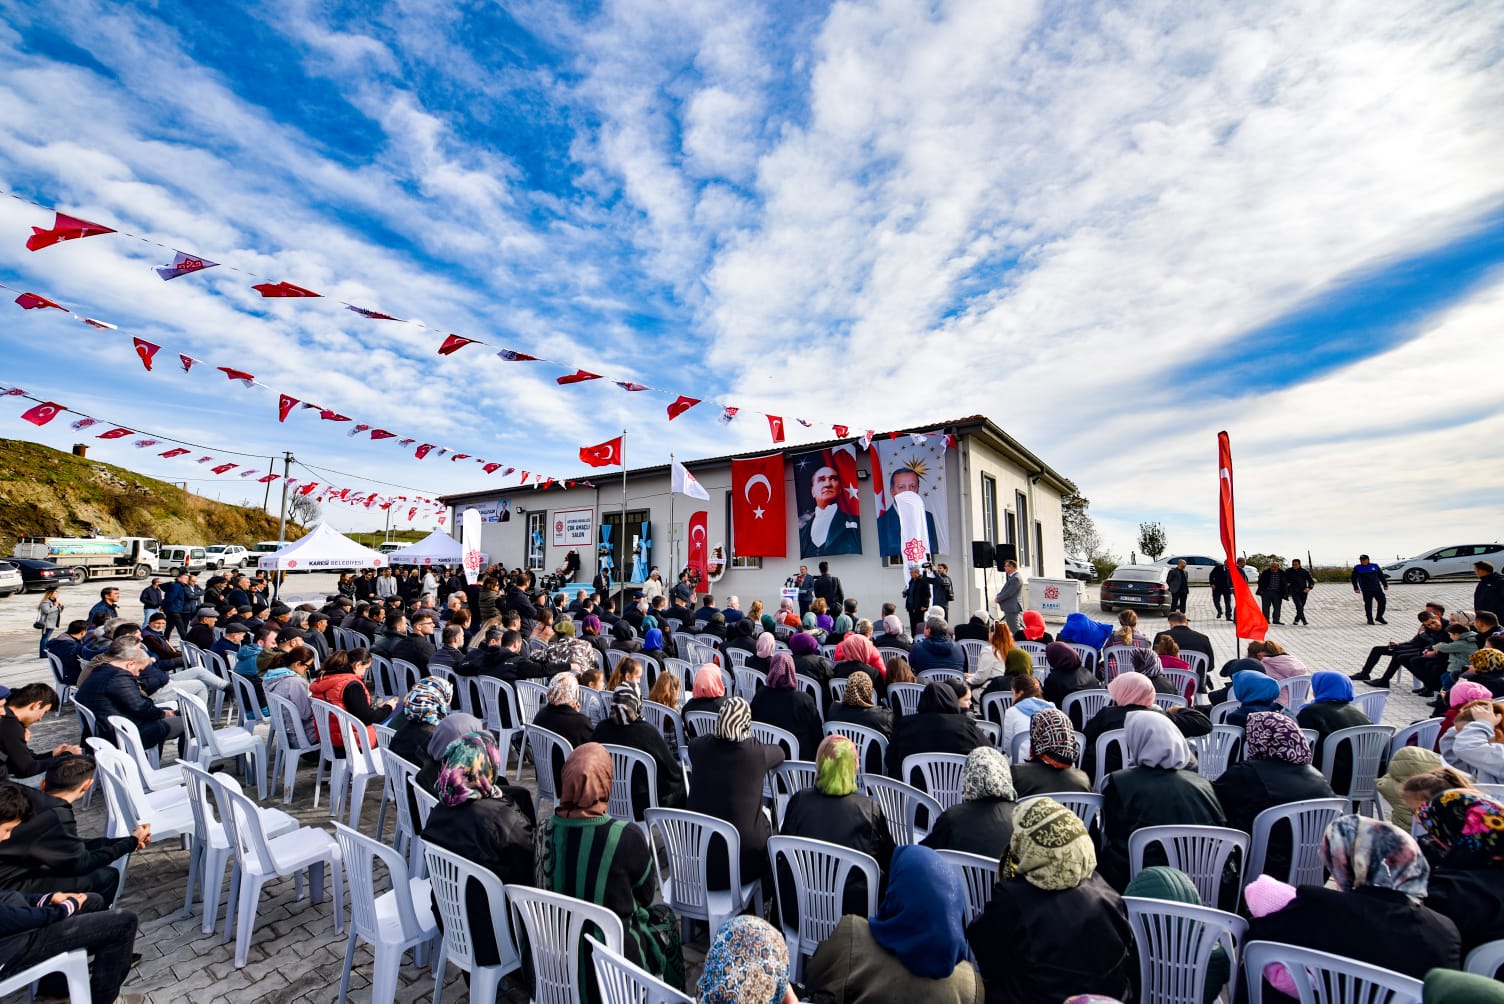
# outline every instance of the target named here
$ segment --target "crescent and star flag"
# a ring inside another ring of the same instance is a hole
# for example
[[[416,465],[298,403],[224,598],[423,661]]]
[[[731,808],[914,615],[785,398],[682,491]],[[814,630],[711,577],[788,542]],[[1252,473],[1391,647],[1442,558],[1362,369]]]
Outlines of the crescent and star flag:
[[[100,434],[97,438],[111,440],[122,438],[131,435],[132,431],[125,428],[117,427]]]
[[[21,418],[28,422],[38,426],[46,425],[65,409],[61,404],[53,402],[42,402],[22,413]]]
[[[299,403],[297,399],[291,397],[285,394],[279,395],[279,422],[284,422],[294,407]]]
[[[320,297],[321,294],[288,282],[254,284],[252,288],[258,291],[264,298],[281,298]]]
[[[172,264],[167,266],[158,267],[154,269],[163,280],[169,280],[198,271],[210,268],[217,267],[219,263],[213,262],[203,258],[178,252]]]
[[[227,367],[215,367],[233,381],[238,381],[248,388],[254,385],[254,376],[246,372]]]
[[[692,514],[688,523],[688,543],[687,564],[690,569],[698,574],[700,581],[705,582],[708,576],[708,513],[701,511]]]
[[[33,234],[26,242],[27,249],[37,251],[63,241],[76,239],[99,234],[114,233],[112,229],[59,212],[55,212],[55,222],[50,230],[32,226]]]
[[[579,369],[575,373],[557,377],[556,382],[560,385],[565,385],[592,380],[601,379],[600,375]]]
[[[159,351],[160,346],[138,338],[132,338],[133,346],[148,373],[152,370],[154,356]]]
[[[671,491],[704,501],[709,501],[709,493],[685,467],[682,463],[675,461],[672,466],[671,483]]]
[[[700,403],[700,399],[696,399],[683,395],[679,395],[676,400],[667,407],[667,412],[669,420],[673,420],[691,408]]]
[[[418,459],[424,459],[430,451],[434,449],[434,444],[422,444],[415,449],[415,457]]]
[[[65,312],[69,312],[67,308],[43,296],[30,292],[23,292],[15,298],[15,302],[24,309],[39,309],[52,308],[61,310]]]
[[[733,553],[743,556],[785,557],[787,552],[787,522],[783,454],[774,454],[766,457],[732,461],[732,521],[734,544]]]
[[[238,466],[236,463],[225,463],[211,468],[212,474],[221,475]]]
[[[483,471],[488,474],[492,474],[502,467],[502,464],[498,463],[486,463],[483,467]]]
[[[1238,638],[1264,640],[1269,626],[1241,570],[1235,563],[1237,555],[1234,509],[1233,469],[1229,435],[1224,431],[1218,433],[1219,509],[1219,527],[1229,575],[1235,599],[1236,634]]]
[[[767,415],[767,417],[773,442],[779,444],[785,442],[784,426],[783,419],[779,416],[771,415]]]
[[[190,372],[192,367],[197,360],[185,355],[180,354],[179,357],[182,368],[185,373]]]
[[[450,355],[467,345],[475,342],[475,339],[466,338],[455,334],[450,334],[445,337],[443,342],[437,351],[439,355],[444,356]]]
[[[834,433],[837,438],[846,438],[849,433],[849,427],[842,425],[835,425],[832,427]]]
[[[579,456],[581,462],[593,467],[600,467],[620,465],[622,461],[623,437],[619,436],[613,439],[592,447],[580,447]]]
[[[178,447],[170,449],[161,453],[161,457],[171,459],[189,454],[191,451],[185,448]]]
[[[385,439],[394,438],[395,434],[385,430],[379,429],[373,429],[371,432],[371,439],[377,441]]]
[[[270,483],[280,478],[282,476],[275,474],[267,474],[257,479],[259,483]]]

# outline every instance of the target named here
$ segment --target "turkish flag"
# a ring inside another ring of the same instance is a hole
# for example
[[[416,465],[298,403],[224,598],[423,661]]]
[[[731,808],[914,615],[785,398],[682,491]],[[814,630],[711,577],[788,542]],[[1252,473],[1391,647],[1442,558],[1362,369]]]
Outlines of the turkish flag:
[[[846,438],[849,432],[849,427],[842,425],[834,425],[833,428],[834,433],[837,438]]]
[[[124,428],[115,428],[100,434],[97,438],[110,440],[122,438],[132,434],[131,430]]]
[[[499,463],[488,463],[483,466],[485,473],[491,474],[496,472],[503,465]]]
[[[687,566],[697,575],[697,581],[706,581],[708,574],[708,513],[703,511],[697,511],[691,515],[688,525],[688,549]]]
[[[783,443],[785,439],[783,419],[779,416],[771,415],[766,415],[770,428],[772,439],[775,444]]]
[[[211,469],[212,473],[219,475],[226,473],[239,465],[232,463],[225,463],[214,467]]]
[[[564,385],[587,381],[591,380],[600,379],[600,375],[588,372],[581,369],[574,373],[558,377],[556,380],[557,384]]]
[[[620,436],[593,447],[580,447],[579,456],[581,462],[593,467],[615,466],[622,464],[623,437]]]
[[[373,429],[371,432],[371,438],[374,440],[379,440],[393,438],[396,434],[380,429]]]
[[[1235,599],[1236,637],[1264,640],[1269,626],[1241,570],[1235,563],[1237,552],[1235,533],[1233,471],[1229,435],[1225,431],[1218,433],[1219,502],[1219,527],[1229,575]]]
[[[467,345],[475,342],[475,339],[466,338],[455,334],[450,334],[445,337],[443,342],[437,351],[439,355],[444,356],[450,355]]]
[[[270,474],[270,473],[257,479],[259,483],[270,483],[280,478],[282,476],[275,474]]]
[[[415,451],[415,457],[418,459],[424,459],[428,454],[434,448],[433,444],[421,444]]]
[[[228,379],[241,382],[248,387],[252,386],[254,382],[254,376],[246,372],[227,367],[215,367],[227,375]]]
[[[732,461],[732,503],[733,553],[743,556],[785,557],[787,552],[786,505],[783,454],[774,454],[766,457]]]
[[[667,411],[669,420],[673,420],[691,408],[700,403],[700,399],[695,399],[681,394],[673,403],[668,406]]]
[[[352,420],[348,417],[336,412],[331,409],[320,409],[320,419],[341,422]]]
[[[191,451],[185,448],[173,448],[163,452],[160,456],[164,458],[172,459],[189,454]]]
[[[33,235],[27,239],[26,245],[29,250],[36,251],[63,241],[101,234],[114,233],[112,229],[56,211],[54,226],[47,230],[32,226]]]
[[[24,309],[38,309],[53,308],[68,312],[68,308],[64,307],[56,302],[40,295],[30,292],[24,292],[16,297],[15,302]]]
[[[312,494],[318,487],[318,482],[311,482],[298,489],[298,493],[306,496]]]
[[[284,422],[294,407],[299,403],[297,399],[282,393],[279,397],[279,422]]]
[[[274,298],[320,297],[321,294],[285,281],[284,282],[255,284],[252,288],[260,292],[263,297]]]
[[[179,357],[182,368],[185,373],[190,371],[196,360],[189,356],[180,354]]]
[[[40,426],[46,425],[64,410],[63,406],[54,402],[42,402],[22,413],[21,418],[35,425]]]
[[[138,338],[133,338],[134,349],[148,372],[152,370],[154,356],[161,347]]]

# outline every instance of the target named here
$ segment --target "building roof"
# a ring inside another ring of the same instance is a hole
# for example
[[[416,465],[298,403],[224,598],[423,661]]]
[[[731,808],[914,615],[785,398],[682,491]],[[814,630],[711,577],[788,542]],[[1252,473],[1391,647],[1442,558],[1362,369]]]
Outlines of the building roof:
[[[1050,483],[1063,494],[1076,492],[1075,484],[1049,466],[985,415],[971,415],[963,418],[917,424],[882,434],[901,435],[945,430],[959,436],[978,436],[1026,470]],[[858,436],[802,444],[784,444],[777,447],[681,462],[689,469],[726,464],[733,460],[765,456],[771,452],[812,451],[857,441]],[[506,498],[536,492],[536,485],[518,485],[510,487],[490,488],[439,496],[446,505],[464,504],[496,498]],[[668,463],[629,469],[625,473],[628,480],[665,475],[670,471]],[[620,471],[583,475],[575,481],[618,479],[622,476]]]

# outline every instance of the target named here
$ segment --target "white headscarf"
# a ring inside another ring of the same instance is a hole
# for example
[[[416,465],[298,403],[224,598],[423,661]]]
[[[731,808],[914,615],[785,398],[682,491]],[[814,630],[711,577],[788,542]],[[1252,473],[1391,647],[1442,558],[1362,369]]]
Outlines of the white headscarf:
[[[1190,764],[1191,752],[1185,738],[1166,714],[1147,709],[1131,713],[1126,717],[1125,728],[1129,760],[1137,765],[1174,769],[1184,769]]]

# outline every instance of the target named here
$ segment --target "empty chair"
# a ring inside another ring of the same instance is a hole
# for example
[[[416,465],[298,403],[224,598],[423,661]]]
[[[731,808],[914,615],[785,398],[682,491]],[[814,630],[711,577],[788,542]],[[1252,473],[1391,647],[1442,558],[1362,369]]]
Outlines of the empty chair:
[[[1203,652],[1182,648],[1179,652],[1179,657],[1187,663],[1192,673],[1204,678],[1209,666],[1209,657]]]
[[[1392,971],[1316,950],[1268,941],[1250,941],[1244,947],[1242,960],[1250,1004],[1262,1004],[1264,999],[1262,974],[1267,966],[1278,963],[1284,966],[1295,986],[1302,1004],[1348,1004],[1422,1004],[1423,982]]]
[[[1382,689],[1355,696],[1352,703],[1361,710],[1375,724],[1381,723],[1390,693],[1388,690]]]
[[[786,760],[771,771],[771,784],[773,788],[773,820],[776,826],[782,827],[786,806],[794,794],[806,788],[814,787],[817,779],[817,764],[811,761]]]
[[[957,640],[956,644],[965,652],[966,663],[972,672],[976,671],[983,653],[990,645],[986,640],[972,639]]]
[[[233,759],[243,764],[242,776],[248,779],[254,777],[259,797],[264,800],[267,796],[267,772],[268,762],[266,738],[239,726],[215,729],[208,708],[197,698],[190,694],[180,694],[180,707],[184,715],[188,742],[188,757],[207,770],[213,763],[226,759]]]
[[[371,676],[373,696],[378,701],[400,698],[407,690],[399,690],[401,683],[390,659],[373,651],[368,651],[371,662]],[[367,647],[362,635],[362,640],[357,647]]]
[[[1134,935],[1139,968],[1142,999],[1157,1004],[1203,1004],[1213,952],[1220,942],[1235,947],[1246,932],[1247,922],[1235,914],[1215,909],[1162,900],[1125,896],[1123,900]]]
[[[919,843],[939,818],[943,808],[937,800],[911,785],[882,776],[868,773],[861,778],[861,785],[866,794],[881,806],[895,844],[900,845]]]
[[[558,801],[558,773],[563,763],[573,751],[572,745],[562,737],[545,729],[530,725],[525,729],[527,748],[535,767],[537,796],[540,810],[544,801],[554,802]],[[520,781],[521,763],[520,757],[518,775]]]
[[[64,704],[72,702],[76,686],[65,682],[65,673],[60,656],[48,651],[46,655],[53,676],[59,702],[56,713],[61,715]]]
[[[310,738],[305,731],[303,720],[293,702],[272,693],[268,697],[269,714],[273,727],[275,750],[271,775],[272,794],[279,779],[283,784],[284,804],[291,804],[297,771],[303,756],[320,753],[320,746],[316,737]]]
[[[393,658],[390,662],[395,675],[395,681],[398,688],[393,697],[400,698],[410,691],[424,675],[421,669],[415,664],[405,660]]]
[[[153,751],[145,750],[137,726],[131,721],[121,716],[111,715],[108,720],[115,731],[117,745],[130,759],[145,790],[150,791],[160,791],[180,787],[183,783],[182,773],[174,766],[162,768],[154,766],[151,758]]]
[[[650,700],[642,702],[641,710],[642,718],[654,726],[664,737],[680,760],[687,763],[687,744],[683,720],[678,711]]]
[[[724,922],[754,903],[758,914],[762,913],[761,883],[755,875],[744,882],[740,873],[741,844],[737,831],[729,822],[686,810],[651,808],[645,813],[649,834],[656,833],[662,842],[668,875],[659,868],[659,888],[664,900],[685,926],[684,941],[689,942],[688,926],[690,919],[705,920],[712,937]],[[723,891],[709,891],[707,868],[712,841],[722,841],[727,851],[730,873],[729,887]]]
[[[766,684],[766,674],[750,668],[734,666],[733,671],[736,695],[750,702],[758,689]]]
[[[1340,729],[1327,735],[1321,745],[1321,771],[1332,784],[1335,792],[1348,798],[1359,811],[1374,804],[1377,795],[1376,782],[1381,770],[1381,763],[1388,751],[1394,730],[1389,726],[1373,725]],[[1345,779],[1337,766],[1344,749],[1348,751],[1351,767]]]
[[[782,863],[791,875],[792,889],[779,888],[780,902],[792,895],[798,920],[796,928],[783,927],[790,958],[790,977],[797,981],[803,969],[803,957],[811,955],[832,933],[841,916],[847,877],[854,871],[859,871],[865,876],[868,904],[865,916],[873,916],[877,910],[880,875],[877,863],[871,856],[826,842],[786,836],[773,836],[767,844],[776,876]]]
[[[1176,693],[1185,699],[1187,707],[1193,701],[1198,685],[1198,678],[1195,673],[1171,668],[1164,668],[1161,673],[1161,677],[1172,682],[1176,687]]]
[[[774,745],[782,747],[788,760],[799,760],[801,752],[799,740],[791,733],[786,730],[762,723],[754,721],[751,726],[751,737],[767,745]]]
[[[98,738],[91,738],[89,742],[98,766],[97,777],[105,792],[107,815],[106,835],[113,838],[129,835],[143,822],[151,825],[153,840],[164,840],[174,837],[191,837],[196,829],[185,786],[149,793],[145,791],[134,766],[125,755]],[[117,862],[120,878],[117,888],[117,900],[124,887],[129,855]],[[188,896],[191,897],[196,875],[190,859],[190,873],[188,877]]]
[[[910,755],[904,758],[900,772],[904,781],[926,792],[946,809],[962,801],[962,777],[968,757],[962,754],[927,753]]]
[[[687,731],[696,737],[715,734],[718,713],[710,711],[686,711],[682,716],[683,722]]]
[[[1236,888],[1241,886],[1240,878],[1251,842],[1248,834],[1225,827],[1199,826],[1147,826],[1134,831],[1129,838],[1130,875],[1137,875],[1144,866],[1145,852],[1150,845],[1157,845],[1162,849],[1168,865],[1185,873],[1196,886],[1204,903],[1220,903],[1224,877]],[[1226,874],[1230,866],[1233,874]]]
[[[370,943],[374,957],[371,998],[373,1004],[389,1004],[395,999],[402,956],[410,949],[418,950],[421,959],[422,950],[430,946],[439,934],[429,898],[430,882],[412,878],[400,853],[336,821],[335,834],[341,853],[351,905],[350,931],[347,943],[338,1001],[343,1004],[347,997],[357,940]],[[377,893],[375,864],[380,860],[388,876],[389,891]]]
[[[227,778],[211,776],[206,770],[184,762],[177,768],[185,778],[188,800],[194,823],[191,848],[190,881],[185,899],[185,912],[191,915],[195,876],[202,887],[203,918],[201,930],[205,935],[213,932],[221,903],[225,870],[234,860],[231,834],[225,827],[223,817],[214,812],[216,797],[211,795],[215,785],[231,785]],[[257,807],[267,836],[276,836],[298,829],[298,822],[283,811]]]
[[[424,844],[424,853],[432,895],[442,922],[441,948],[435,966],[434,1004],[439,1004],[444,980],[445,963],[452,963],[468,974],[471,1000],[489,1002],[498,999],[501,977],[522,967],[514,945],[506,889],[495,874],[463,857],[431,844]],[[471,882],[478,885],[489,914],[491,931],[484,933],[484,947],[472,929],[465,891]],[[486,952],[495,953],[499,961],[484,965],[477,959],[488,957]]]
[[[1306,704],[1310,697],[1312,685],[1312,674],[1303,674],[1278,680],[1280,694],[1278,702],[1287,708],[1296,709]]]
[[[506,900],[529,949],[535,981],[534,1004],[581,1004],[586,999],[582,991],[592,967],[587,963],[584,939],[587,931],[599,930],[603,944],[619,953],[623,951],[624,932],[620,918],[604,907],[563,895],[525,886],[510,885],[505,888]],[[472,984],[472,1000],[490,1000],[494,997],[478,997]]]
[[[384,748],[379,752],[384,764],[384,782],[396,809],[396,823],[392,844],[393,848],[407,856],[407,868],[421,878],[422,859],[418,835],[419,830],[414,817],[415,807],[409,797],[410,783],[416,780],[419,770],[417,766]]]
[[[629,961],[624,955],[608,947],[587,934],[585,938],[593,967],[596,986],[603,1004],[694,1004],[693,1000],[663,982],[645,970]]]
[[[383,768],[365,725],[352,714],[327,702],[310,698],[321,745],[320,769],[315,781],[315,805],[320,774],[326,762],[330,767],[330,808],[332,816],[340,816],[348,804],[350,826],[357,828],[367,786],[372,777],[381,777]],[[334,736],[336,731],[342,735],[345,757],[337,756]]]
[[[522,735],[522,729],[514,691],[509,683],[498,678],[481,675],[473,678],[471,682],[475,685],[480,705],[477,716],[483,720],[487,728],[498,735],[498,743],[504,758],[503,769],[509,761],[513,739]],[[585,693],[596,693],[592,691],[581,690],[582,700]]]
[[[1340,797],[1298,801],[1265,809],[1255,817],[1251,840],[1251,850],[1245,872],[1245,881],[1251,882],[1260,875],[1268,873],[1271,840],[1278,827],[1290,834],[1292,851],[1288,868],[1273,877],[1292,885],[1322,885],[1325,872],[1319,854],[1322,835],[1331,821],[1348,811],[1348,803]]]
[[[1095,789],[1099,792],[1104,791],[1108,778],[1113,770],[1132,766],[1127,748],[1126,729],[1114,729],[1102,733],[1097,739],[1095,746]],[[1113,768],[1114,763],[1119,766]]]
[[[984,694],[981,701],[982,715],[984,719],[1001,727],[1004,723],[1004,716],[1014,702],[1012,693],[994,692]]]
[[[521,724],[531,723],[536,713],[547,701],[547,686],[535,680],[517,680],[513,685]]]
[[[236,720],[235,724],[252,732],[259,726],[267,722],[264,705],[258,696],[254,684],[250,678],[233,671],[230,678],[236,701]]]

